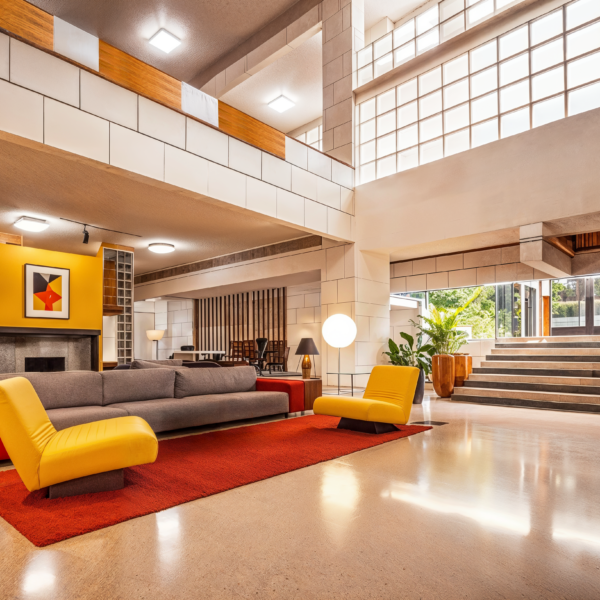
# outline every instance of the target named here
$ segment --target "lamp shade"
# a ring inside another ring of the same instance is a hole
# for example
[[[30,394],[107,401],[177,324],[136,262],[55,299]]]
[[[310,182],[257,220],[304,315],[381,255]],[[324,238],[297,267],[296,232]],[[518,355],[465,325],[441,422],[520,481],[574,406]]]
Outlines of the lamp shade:
[[[323,325],[322,332],[325,341],[331,346],[335,348],[343,348],[349,346],[355,340],[357,333],[357,329],[356,325],[352,319],[346,315],[342,314],[336,314],[328,318]]]
[[[298,355],[319,355],[318,350],[312,338],[302,338],[295,354]]]
[[[146,332],[147,338],[151,341],[158,341],[162,339],[164,335],[164,330],[147,330]]]

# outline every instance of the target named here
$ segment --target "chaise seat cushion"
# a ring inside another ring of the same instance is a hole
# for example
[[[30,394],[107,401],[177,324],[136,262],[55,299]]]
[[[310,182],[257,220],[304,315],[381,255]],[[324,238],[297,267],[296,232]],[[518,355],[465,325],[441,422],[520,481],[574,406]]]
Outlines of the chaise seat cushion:
[[[85,406],[83,407],[62,408],[47,410],[48,417],[55,428],[58,431],[75,426],[102,420],[128,416],[127,412],[121,409],[111,407],[93,406]]]
[[[117,371],[107,371],[101,373],[103,385],[103,406],[120,403],[142,401],[166,398],[173,398],[174,394],[175,370],[162,368],[156,369],[137,369]]]
[[[374,422],[380,422],[396,424],[406,424],[408,417],[400,406],[393,404],[376,400],[343,397],[339,396],[325,396],[316,399],[313,408],[315,414],[327,415],[363,421]]]
[[[167,431],[179,429],[286,413],[289,412],[289,401],[287,393],[277,392],[240,392],[225,394],[213,394],[180,398],[169,398],[118,404],[111,406],[126,411],[129,415],[142,417],[155,432]]]
[[[31,383],[43,406],[46,410],[64,408],[87,406],[102,406],[102,378],[99,372],[68,371],[66,372],[52,372],[48,373],[32,372],[0,375],[0,381],[17,377],[23,377]]]

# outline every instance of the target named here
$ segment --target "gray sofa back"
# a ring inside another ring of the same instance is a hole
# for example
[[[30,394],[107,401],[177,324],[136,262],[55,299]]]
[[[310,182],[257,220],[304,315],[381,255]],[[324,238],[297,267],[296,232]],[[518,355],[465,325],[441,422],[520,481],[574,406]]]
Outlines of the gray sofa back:
[[[175,375],[175,398],[181,398],[204,395],[256,391],[256,370],[252,367],[239,367],[237,368],[203,369],[185,369],[174,371]],[[142,371],[146,373],[150,371]]]
[[[175,370],[166,368],[157,369],[137,369],[114,371],[105,371],[100,374],[103,385],[103,404],[108,405],[118,403],[170,398],[174,397]]]
[[[73,372],[54,372],[48,373],[32,372],[0,375],[1,380],[22,376],[29,380],[32,384],[43,405],[46,410],[86,406],[103,406],[103,396],[102,375],[97,372]]]

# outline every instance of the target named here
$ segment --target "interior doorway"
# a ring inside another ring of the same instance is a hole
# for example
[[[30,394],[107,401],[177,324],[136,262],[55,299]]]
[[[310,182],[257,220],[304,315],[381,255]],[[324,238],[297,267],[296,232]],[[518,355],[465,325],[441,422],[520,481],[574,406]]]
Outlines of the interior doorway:
[[[600,335],[600,277],[594,276],[553,280],[551,292],[551,336]]]
[[[498,338],[523,337],[535,337],[537,333],[537,316],[538,312],[537,301],[538,296],[537,289],[528,283],[517,282],[498,285],[496,295],[497,299],[496,310],[496,329]]]

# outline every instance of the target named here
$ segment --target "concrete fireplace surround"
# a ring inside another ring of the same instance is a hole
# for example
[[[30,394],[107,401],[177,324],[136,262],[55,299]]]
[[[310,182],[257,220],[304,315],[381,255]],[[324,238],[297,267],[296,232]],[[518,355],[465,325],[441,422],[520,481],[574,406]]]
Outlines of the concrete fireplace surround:
[[[0,327],[0,374],[25,372],[25,357],[65,357],[65,370],[70,371],[78,370],[98,371],[98,364],[99,330],[80,330],[29,328],[12,328]]]

